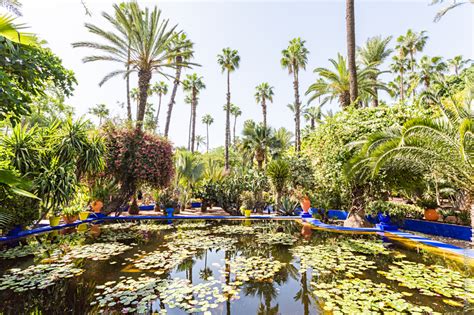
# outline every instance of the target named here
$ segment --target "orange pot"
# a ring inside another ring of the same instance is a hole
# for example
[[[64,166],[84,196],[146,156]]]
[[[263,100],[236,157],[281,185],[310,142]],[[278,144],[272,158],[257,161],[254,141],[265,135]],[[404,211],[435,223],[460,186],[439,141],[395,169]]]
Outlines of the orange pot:
[[[302,208],[304,213],[308,213],[308,211],[310,207],[310,201],[308,197],[306,196],[307,197],[303,197],[303,198],[300,202]]]
[[[78,217],[76,216],[63,216],[63,220],[66,224],[70,224],[75,222],[76,221]]]
[[[303,236],[303,238],[307,240],[311,238],[312,232],[312,228],[310,224],[306,223],[304,223],[301,231],[301,235]]]
[[[436,209],[426,209],[424,213],[424,216],[426,220],[431,221],[437,221],[439,219],[439,215]]]
[[[103,202],[99,200],[96,200],[92,202],[91,207],[95,214],[96,213],[100,213],[103,207]]]

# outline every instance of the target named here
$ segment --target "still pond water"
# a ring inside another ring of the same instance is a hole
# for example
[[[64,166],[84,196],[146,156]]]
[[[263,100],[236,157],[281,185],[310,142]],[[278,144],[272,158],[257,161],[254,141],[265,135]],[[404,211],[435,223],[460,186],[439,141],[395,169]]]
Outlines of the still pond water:
[[[0,252],[0,314],[207,314],[363,314],[390,312],[397,314],[469,313],[474,311],[474,292],[473,271],[467,264],[451,261],[421,250],[408,249],[399,244],[384,241],[377,235],[340,234],[318,230],[313,230],[294,221],[275,221],[249,220],[221,221],[215,220],[185,221],[171,222],[157,221],[123,222],[80,227],[69,231],[65,230],[30,238],[13,248],[3,248]]]

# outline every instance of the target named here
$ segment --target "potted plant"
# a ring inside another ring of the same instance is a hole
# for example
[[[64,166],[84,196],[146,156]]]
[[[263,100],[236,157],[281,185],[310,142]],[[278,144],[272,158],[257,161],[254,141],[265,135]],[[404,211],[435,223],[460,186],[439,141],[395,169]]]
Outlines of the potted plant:
[[[311,206],[311,202],[309,198],[307,193],[304,191],[297,191],[296,190],[295,195],[300,202],[301,207],[303,211],[302,216],[303,217],[311,217],[311,215],[309,212],[309,210]]]
[[[160,190],[157,189],[153,191],[152,196],[155,203],[154,207],[154,211],[159,213],[160,209],[161,194]]]
[[[424,209],[424,216],[425,220],[430,221],[436,221],[438,220],[440,216],[436,209],[437,209],[438,205],[436,201],[432,199],[425,199],[420,201],[419,201],[418,205]]]
[[[90,192],[91,207],[94,213],[100,213],[104,205],[104,201],[105,203],[115,191],[117,188],[116,184],[114,180],[109,180],[105,178],[97,178],[91,187]]]
[[[241,210],[245,216],[246,217],[250,217],[253,210],[254,210],[255,206],[255,200],[252,192],[246,191],[245,191],[241,194],[240,198],[242,203]]]
[[[79,213],[83,210],[81,208],[75,205],[66,207],[61,211],[63,220],[66,224],[70,224],[74,222],[78,219],[78,217]]]
[[[161,206],[166,215],[170,217],[173,216],[175,210],[178,206],[178,201],[177,197],[173,192],[171,189],[166,189],[162,191],[160,198]]]
[[[59,209],[55,210],[52,210],[52,214],[48,217],[50,224],[51,227],[58,226],[61,218],[61,210]]]

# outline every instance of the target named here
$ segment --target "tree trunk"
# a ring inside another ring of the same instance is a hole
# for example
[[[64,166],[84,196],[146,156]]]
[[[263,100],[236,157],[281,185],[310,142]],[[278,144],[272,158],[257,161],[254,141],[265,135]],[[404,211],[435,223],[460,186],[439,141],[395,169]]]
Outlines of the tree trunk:
[[[349,71],[350,95],[350,99],[352,103],[356,102],[358,97],[357,76],[356,64],[355,55],[355,23],[354,4],[354,0],[346,0],[346,22],[347,44],[348,65]]]
[[[295,147],[296,153],[300,151],[301,138],[300,140],[300,108],[299,91],[298,70],[297,66],[294,63],[293,68],[294,81],[293,83],[295,99],[295,105],[294,103],[295,111]]]
[[[315,128],[315,120],[316,119],[312,118],[310,120],[310,126],[313,131]]]
[[[230,168],[229,161],[229,151],[230,131],[230,101],[231,97],[230,90],[230,73],[231,72],[227,71],[227,100],[226,113],[226,117],[225,146],[225,169],[227,172]]]
[[[233,133],[233,142],[235,148],[236,145],[236,127],[237,115],[235,115],[234,118]]]
[[[159,133],[159,125],[158,127],[159,120],[159,116],[161,107],[162,97],[162,93],[159,93],[159,104],[157,112],[155,119],[156,132],[157,130]]]
[[[206,124],[206,135],[207,133],[206,139],[207,145],[206,152],[210,151],[209,150],[209,124]]]
[[[364,199],[364,187],[360,185],[354,184],[351,190],[351,194],[352,204],[347,218],[344,222],[344,227],[371,227],[370,223],[366,220],[364,208],[365,204]]]
[[[378,95],[378,90],[376,86],[375,85],[377,82],[377,78],[375,77],[372,78],[374,84],[373,91],[374,95],[372,101],[372,107],[377,108],[379,104]]]
[[[196,96],[197,98],[197,93],[196,89],[193,89],[192,102],[192,125],[191,144],[191,152],[194,153],[195,141],[195,133],[196,117],[196,113],[197,101]]]
[[[127,54],[127,61],[126,72],[127,70],[126,76],[127,104],[127,118],[130,122],[132,119],[131,107],[130,92],[130,79],[129,74],[130,64],[129,66],[130,60],[130,42],[128,47]]]
[[[150,81],[152,76],[151,71],[147,70],[140,70],[138,74],[139,80],[138,84],[139,86],[139,104],[137,112],[137,120],[136,124],[138,130],[142,128],[146,109],[147,101],[149,86]]]
[[[266,102],[265,97],[262,97],[262,102],[261,106],[262,105],[263,121],[263,125],[266,131],[267,123],[266,117],[267,115],[266,106]]]
[[[168,138],[170,124],[173,106],[174,107],[177,90],[180,83],[181,67],[182,66],[177,66],[175,76],[174,84],[172,92],[170,97],[170,101],[168,105],[167,117],[165,126],[164,137]],[[176,63],[179,64],[182,62],[182,57],[178,56],[177,58],[176,56]]]
[[[404,98],[404,76],[403,78],[404,72],[402,68],[400,71],[400,99],[403,104]]]
[[[415,75],[415,71],[414,67],[415,65],[413,52],[410,52],[411,65],[411,69],[412,75]],[[412,97],[415,98],[416,87],[414,87],[412,91]]]
[[[191,149],[191,135],[193,112],[192,105],[193,101],[191,99],[190,110],[190,115],[188,129],[188,144],[187,148],[189,152]]]

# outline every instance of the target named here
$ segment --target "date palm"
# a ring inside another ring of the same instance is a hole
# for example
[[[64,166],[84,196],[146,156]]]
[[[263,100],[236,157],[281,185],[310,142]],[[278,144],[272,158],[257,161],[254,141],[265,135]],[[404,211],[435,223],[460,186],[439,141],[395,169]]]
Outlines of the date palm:
[[[192,107],[191,114],[192,119],[191,136],[191,147],[190,145],[191,152],[194,152],[195,142],[195,136],[196,116],[197,98],[200,91],[206,88],[205,84],[203,83],[202,76],[198,76],[196,73],[190,74],[192,75],[187,75],[185,80],[183,82],[183,90],[190,93],[191,99],[191,109]]]
[[[265,82],[256,86],[256,88],[255,99],[257,103],[261,104],[262,108],[263,118],[263,124],[265,128],[267,125],[267,103],[266,105],[267,100],[271,102],[273,102],[273,97],[274,93],[273,90],[273,86],[271,86],[266,82]]]
[[[181,82],[181,73],[183,66],[190,67],[188,62],[193,56],[194,52],[193,47],[193,43],[186,37],[188,36],[184,33],[181,32],[173,34],[172,40],[168,43],[169,49],[175,51],[174,55],[170,57],[170,63],[174,62],[177,66],[175,72],[173,87],[168,105],[167,116],[165,125],[164,136],[168,137],[171,120],[173,105],[174,107],[176,95],[178,87]]]
[[[202,117],[202,123],[206,125],[206,135],[207,133],[206,140],[206,150],[208,153],[209,149],[209,127],[214,121],[213,117],[209,114],[207,114]]]
[[[376,133],[368,137],[363,146],[358,157],[352,161],[351,169],[370,175],[376,175],[383,169],[392,171],[412,169],[422,169],[434,171],[453,182],[465,192],[470,198],[471,221],[474,226],[474,117],[474,113],[471,106],[472,98],[467,94],[463,104],[451,95],[445,98],[435,94],[435,104],[439,105],[443,115],[439,118],[418,118],[408,121],[401,127],[392,127],[384,132]],[[449,91],[449,86],[441,76],[437,76],[436,83]]]
[[[227,47],[223,49],[221,54],[218,54],[217,58],[217,62],[221,69],[222,73],[226,72],[227,78],[227,89],[226,100],[227,98],[226,107],[226,120],[225,143],[225,168],[227,172],[230,168],[229,159],[230,133],[230,117],[231,103],[230,80],[230,73],[234,71],[239,68],[240,60],[240,56],[238,55],[238,51]]]
[[[347,53],[348,62],[349,82],[349,88],[350,102],[355,103],[358,99],[358,87],[356,63],[356,56],[355,51],[356,47],[355,36],[355,21],[354,4],[354,0],[346,0],[346,31]]]
[[[158,82],[160,83],[155,83],[152,87],[151,89],[152,93],[158,96],[158,107],[157,112],[155,118],[155,123],[157,131],[159,131],[159,117],[161,106],[162,100],[162,96],[167,94],[168,92],[168,85],[163,81]]]
[[[310,126],[311,130],[314,130],[317,123],[321,122],[322,116],[322,114],[321,105],[317,106],[314,106],[306,108],[303,113],[305,119],[310,122]]]
[[[405,35],[402,35],[397,38],[397,44],[396,48],[400,51],[402,51],[404,55],[409,57],[409,65],[412,73],[414,73],[416,64],[415,57],[414,57],[417,52],[421,52],[424,48],[429,37],[426,35],[426,31],[422,31],[418,33],[413,31],[414,30],[409,29]]]
[[[20,10],[22,6],[21,2],[17,0],[0,0],[0,7],[4,7],[4,8],[18,16],[22,16],[22,12]]]
[[[439,11],[437,13],[434,19],[435,22],[437,22],[448,12],[453,9],[462,5],[467,4],[469,3],[474,5],[474,0],[465,0],[459,1],[453,0],[452,2],[445,7]],[[431,5],[440,4],[446,1],[444,0],[432,0]]]
[[[388,45],[392,38],[391,36],[384,38],[380,36],[376,36],[368,39],[363,47],[358,47],[357,51],[360,63],[367,67],[372,66],[378,70],[381,70],[378,68],[393,51],[393,49],[389,49]],[[374,95],[372,99],[372,107],[378,107],[378,94],[377,87],[374,87]],[[376,83],[378,75],[375,75],[370,78]]]
[[[237,119],[240,115],[241,117],[242,112],[240,108],[234,104],[231,104],[231,108],[230,112],[234,119],[233,128],[233,141],[234,147],[236,144],[236,127]]]
[[[204,136],[200,135],[196,135],[195,138],[196,144],[197,148],[196,146],[196,151],[199,151],[199,148],[200,146],[205,144],[206,142],[206,138]]]
[[[420,60],[419,64],[420,68],[419,78],[423,83],[427,90],[430,86],[431,80],[433,77],[446,72],[448,68],[447,64],[443,61],[442,57],[436,56],[433,57],[423,56]]]
[[[350,73],[345,58],[340,54],[338,54],[338,60],[331,59],[329,60],[333,66],[335,71],[325,68],[317,68],[313,71],[318,74],[318,79],[310,86],[306,92],[306,95],[311,94],[309,101],[310,104],[314,99],[322,97],[320,105],[323,105],[330,101],[337,99],[342,109],[346,108],[351,104],[350,93]],[[373,78],[378,76],[380,72],[371,65],[361,70],[357,71],[359,93],[363,98],[367,95],[374,96],[374,88],[387,90],[387,88],[381,83],[377,81],[373,82]]]
[[[462,59],[464,58],[460,55],[456,56],[451,59],[448,59],[448,63],[450,67],[452,67],[456,76],[460,74],[459,73],[465,66],[470,64],[472,60],[468,59]]]
[[[110,112],[109,110],[105,104],[97,104],[96,106],[89,109],[89,114],[91,114],[98,117],[99,119],[99,125],[102,125],[102,119],[103,119],[108,117]]]
[[[113,31],[105,31],[97,26],[90,24],[85,24],[89,32],[100,37],[104,43],[86,42],[75,42],[72,46],[90,48],[98,51],[102,54],[85,57],[82,62],[109,61],[129,65],[129,69],[119,69],[108,74],[101,82],[102,84],[111,78],[120,75],[129,76],[133,71],[138,74],[139,103],[136,120],[136,125],[138,129],[142,128],[148,97],[148,92],[153,73],[169,77],[164,71],[169,68],[174,69],[189,65],[190,64],[174,59],[182,48],[183,50],[183,45],[169,46],[175,35],[177,25],[169,26],[169,20],[161,18],[161,11],[155,6],[151,11],[147,8],[141,9],[136,2],[130,2],[126,6],[114,5],[114,17],[103,12],[102,16],[113,26]]]
[[[300,38],[295,38],[290,41],[288,47],[282,51],[282,57],[280,62],[283,68],[287,69],[289,74],[293,76],[294,102],[295,112],[295,150],[299,153],[301,145],[300,128],[301,105],[299,91],[299,73],[300,69],[306,70],[307,58],[309,52],[305,45],[305,41]]]

